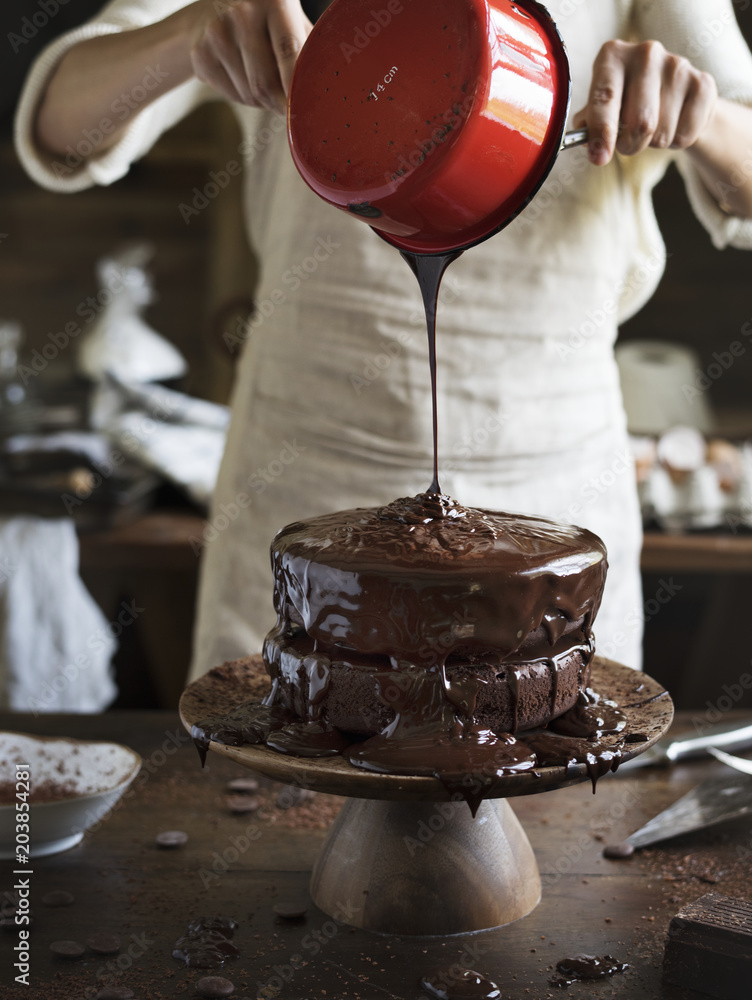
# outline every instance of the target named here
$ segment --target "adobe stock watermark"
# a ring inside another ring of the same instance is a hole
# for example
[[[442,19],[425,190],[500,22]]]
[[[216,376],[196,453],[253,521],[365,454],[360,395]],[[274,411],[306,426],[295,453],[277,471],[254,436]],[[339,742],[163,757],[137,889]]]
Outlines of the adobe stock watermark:
[[[402,840],[411,858],[424,849],[456,816],[459,811],[465,812],[468,807],[464,797],[457,793],[453,793],[450,801],[443,801],[434,803],[430,814],[427,819],[420,819],[414,832],[415,836],[405,835]]]
[[[406,156],[401,153],[397,159],[397,170],[389,170],[384,173],[384,181],[391,182],[410,173],[418,167],[444,143],[451,132],[469,115],[474,99],[474,94],[468,94],[461,103],[456,103],[437,116],[430,124],[431,130],[429,135],[416,138],[413,142],[413,150]],[[395,73],[398,67],[393,67],[390,73]]]
[[[752,691],[752,674],[745,672],[738,677],[736,681],[730,684],[724,684],[721,689],[723,693],[713,701],[707,699],[703,715],[693,715],[691,723],[698,735],[704,735],[708,729],[721,721],[724,715],[733,709],[744,697],[746,693]]]
[[[221,192],[228,187],[234,178],[241,175],[244,167],[253,161],[257,155],[270,145],[278,135],[285,133],[287,122],[283,116],[273,116],[268,123],[252,135],[245,137],[236,150],[241,159],[229,158],[222,169],[209,171],[208,179],[201,187],[193,186],[191,202],[181,201],[177,207],[182,219],[188,226],[194,218],[198,217]]]
[[[696,33],[690,41],[685,54],[691,59],[700,55],[717,41],[725,32],[730,25],[736,27],[736,19],[732,9],[720,11],[719,16],[711,19],[704,17],[696,27]],[[733,5],[744,11],[748,9],[751,0],[733,0]]]
[[[160,746],[147,757],[143,757],[140,771],[130,786],[125,792],[105,814],[97,818],[97,814],[91,810],[87,811],[84,819],[78,828],[74,828],[72,832],[85,832],[94,833],[118,810],[137,793],[137,788],[145,786],[148,782],[183,745],[193,742],[188,732],[182,729],[177,729],[173,731],[165,730],[165,737]]]
[[[736,510],[730,511],[726,514],[725,520],[728,527],[734,535],[738,534],[740,529],[747,531],[752,527],[752,498],[748,497],[741,497],[738,502]]]
[[[712,356],[713,360],[705,369],[695,369],[695,378],[693,384],[682,384],[682,392],[686,400],[692,404],[706,392],[732,368],[738,359],[746,355],[749,341],[752,336],[752,320],[747,320],[740,329],[741,337],[747,339],[747,345],[741,340],[735,340],[728,344],[726,350],[713,352]]]
[[[0,555],[0,582],[10,579],[15,571],[19,568],[19,564],[6,555]]]
[[[577,327],[570,327],[568,331],[569,337],[565,340],[557,340],[555,346],[560,359],[568,359],[576,355],[584,345],[592,340],[597,332],[608,326],[615,326],[619,312],[624,301],[630,299],[646,285],[657,281],[663,272],[667,261],[672,255],[662,250],[654,249],[648,258],[625,278],[618,281],[615,286],[613,295],[604,300],[599,306],[586,310],[585,317]]]
[[[593,848],[594,833],[601,835],[610,830],[613,825],[625,818],[630,811],[640,803],[642,796],[639,786],[636,784],[626,788],[617,801],[609,805],[607,809],[597,813],[589,820],[586,830],[582,831],[577,839],[564,844],[559,855],[552,865],[552,871],[540,874],[543,891],[547,891],[559,883],[561,879],[573,873],[582,860]]]
[[[65,323],[62,328],[47,332],[46,341],[42,347],[33,349],[28,363],[18,363],[16,370],[17,375],[24,386],[41,374],[80,336],[83,331],[116,297],[129,288],[127,277],[127,268],[113,270],[106,287],[102,287],[95,295],[89,295],[78,303],[75,309],[75,314],[82,322],[71,320]]]
[[[158,64],[154,66],[146,66],[144,75],[140,83],[136,84],[127,92],[123,92],[110,104],[110,110],[115,118],[104,117],[91,129],[82,129],[81,138],[73,148],[69,143],[65,148],[66,155],[63,162],[57,159],[52,161],[51,166],[53,172],[58,179],[65,178],[78,169],[120,126],[136,111],[141,107],[151,92],[159,88],[170,74]]]
[[[361,26],[355,28],[351,42],[345,41],[340,42],[340,50],[348,65],[354,56],[358,55],[366,49],[374,38],[378,37],[384,28],[388,27],[394,16],[403,12],[404,6],[401,0],[389,0],[384,8],[370,10],[370,19]]]
[[[454,442],[451,447],[451,458],[447,461],[441,463],[443,471],[448,473],[461,468],[483,449],[489,442],[508,422],[510,418],[508,413],[494,411],[489,409],[480,423],[470,431],[465,432],[462,437]]]
[[[351,925],[362,908],[347,902],[339,902],[332,917],[304,935],[300,942],[300,951],[290,955],[285,963],[273,965],[273,975],[269,976],[265,982],[257,981],[256,986],[257,991],[256,996],[265,1000],[274,1000],[285,985],[290,983],[296,972],[305,967],[311,958],[317,955],[337,936],[344,925]]]
[[[157,419],[145,414],[138,414],[129,428],[120,434],[119,439],[128,454],[115,447],[110,449],[105,459],[92,463],[97,470],[83,477],[81,483],[73,486],[61,495],[61,501],[66,511],[70,515],[87,500],[127,461],[129,456],[137,452],[154,433],[159,426],[160,420],[168,421],[181,407],[181,401],[164,398],[150,403],[150,411]]]
[[[222,875],[230,871],[230,866],[239,860],[262,836],[262,828],[255,823],[250,823],[240,832],[230,837],[228,845],[220,852],[215,850],[212,855],[210,868],[203,867],[199,869],[198,874],[204,889],[208,889],[212,884],[219,881]]]
[[[563,522],[575,523],[585,510],[597,503],[602,496],[610,491],[627,473],[634,475],[634,464],[632,455],[628,447],[616,453],[610,464],[591,477],[581,486],[579,493],[581,500],[572,502],[564,511],[560,512],[556,519]]]
[[[634,607],[622,618],[622,628],[612,633],[608,641],[604,643],[598,643],[598,654],[609,659],[617,658],[618,651],[629,641],[630,637],[635,635],[642,630],[643,626],[651,621],[684,589],[684,585],[676,582],[672,576],[668,580],[661,578],[654,595],[644,600],[641,606]]]
[[[123,946],[119,954],[98,967],[94,974],[95,984],[80,992],[71,991],[69,1000],[95,1000],[99,993],[107,988],[116,988],[123,975],[142,957],[153,947],[156,942],[148,937],[146,931],[139,934],[131,934],[129,943]]]
[[[412,343],[418,331],[401,328],[392,340],[382,340],[377,352],[364,360],[362,369],[358,372],[351,372],[348,381],[359,396],[384,374],[398,358],[402,357],[406,347]],[[442,283],[439,295],[438,304],[440,311],[458,301],[467,288],[467,283],[457,277],[452,277]],[[422,334],[425,339],[425,313],[421,310],[414,310],[408,318],[410,326],[423,326]]]
[[[277,456],[264,466],[257,467],[247,478],[246,483],[252,492],[239,491],[231,501],[220,503],[210,520],[205,521],[201,536],[191,535],[188,540],[195,555],[199,556],[205,545],[215,541],[234,522],[240,517],[241,511],[250,508],[253,504],[254,495],[259,496],[278,481],[285,471],[308,449],[295,438],[291,442],[285,439]]]
[[[47,26],[51,19],[57,15],[61,8],[68,4],[70,0],[36,0],[36,10],[22,17],[17,32],[8,32],[7,39],[15,55],[38,35],[39,31]]]
[[[462,950],[456,961],[447,967],[428,977],[435,992],[431,995],[438,996],[461,996],[467,986],[467,970],[478,968],[479,962],[490,950],[490,945],[485,944],[481,939],[473,937],[464,939]],[[459,989],[455,991],[456,984],[459,984]]]
[[[111,640],[120,636],[125,628],[133,624],[146,609],[137,605],[135,599],[128,602],[122,600],[120,610],[116,617],[101,628],[90,634],[86,641],[86,647],[91,653],[81,652],[69,663],[62,667],[53,679],[42,684],[38,694],[28,699],[28,708],[37,716],[42,712],[50,711],[64,690],[79,679],[80,675],[92,666],[92,654],[103,652],[109,647]]]
[[[311,253],[283,272],[279,284],[262,298],[256,300],[254,313],[248,320],[238,320],[234,332],[223,332],[223,343],[233,355],[267,320],[271,318],[279,307],[286,303],[319,268],[322,264],[326,263],[342,244],[333,240],[331,236],[318,236]]]

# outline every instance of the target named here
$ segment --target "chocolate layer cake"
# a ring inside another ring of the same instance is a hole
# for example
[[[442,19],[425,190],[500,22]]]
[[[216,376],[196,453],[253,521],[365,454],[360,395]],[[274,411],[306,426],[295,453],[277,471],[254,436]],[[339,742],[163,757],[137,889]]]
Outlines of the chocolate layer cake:
[[[272,701],[301,718],[362,736],[390,735],[395,728],[437,728],[458,737],[470,729],[512,733],[542,725],[572,707],[587,681],[594,648],[590,629],[601,600],[607,566],[604,544],[590,531],[538,518],[463,507],[444,495],[426,494],[378,508],[339,512],[288,525],[277,534],[271,548],[277,623],[265,640],[263,656],[274,687]]]

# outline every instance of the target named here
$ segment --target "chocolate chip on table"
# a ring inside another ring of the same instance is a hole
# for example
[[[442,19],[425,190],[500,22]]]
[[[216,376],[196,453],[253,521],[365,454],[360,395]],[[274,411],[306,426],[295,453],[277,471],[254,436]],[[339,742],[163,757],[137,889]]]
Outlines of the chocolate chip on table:
[[[75,898],[71,893],[64,890],[57,890],[46,893],[41,899],[43,905],[51,907],[60,907],[74,904]]]
[[[174,830],[160,832],[155,839],[158,846],[164,848],[176,848],[184,846],[189,839],[187,834],[182,831]]]
[[[234,984],[229,980],[225,978],[216,976],[209,976],[201,978],[196,984],[196,992],[202,997],[213,1000],[230,996],[234,991]]]
[[[226,788],[228,792],[244,794],[252,794],[256,792],[259,786],[258,781],[252,778],[236,778],[227,783]]]
[[[98,954],[107,955],[115,954],[121,949],[121,941],[116,935],[104,933],[98,933],[87,938],[86,943],[90,950]]]
[[[232,813],[239,814],[243,814],[257,811],[261,804],[260,799],[255,796],[251,796],[244,794],[237,794],[235,795],[227,796],[225,800],[227,807]]]
[[[279,902],[274,904],[272,908],[274,913],[282,919],[291,920],[295,920],[302,919],[305,915],[307,911],[307,907],[305,903],[283,902]]]
[[[67,958],[77,958],[82,956],[85,951],[85,947],[78,942],[70,940],[61,940],[50,944],[50,950],[56,955]]]
[[[130,989],[126,987],[105,987],[96,994],[94,1000],[131,1000],[134,996],[134,992]]]
[[[630,857],[634,854],[635,849],[633,845],[627,841],[606,845],[603,849],[603,856],[610,859],[622,859]]]
[[[314,792],[296,785],[283,786],[278,792],[275,803],[277,807],[285,810],[297,805],[314,797]]]

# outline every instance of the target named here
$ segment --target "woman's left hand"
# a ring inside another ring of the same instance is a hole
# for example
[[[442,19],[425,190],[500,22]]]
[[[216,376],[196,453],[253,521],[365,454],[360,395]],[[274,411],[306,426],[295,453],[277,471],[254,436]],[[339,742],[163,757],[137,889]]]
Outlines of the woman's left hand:
[[[588,149],[590,161],[598,166],[610,163],[615,151],[625,155],[634,155],[649,147],[664,149],[686,149],[694,144],[711,121],[718,101],[717,87],[711,75],[696,68],[686,58],[670,53],[658,40],[633,43],[613,39],[603,45],[595,61],[588,103],[575,117],[574,126],[587,126],[590,134]]]

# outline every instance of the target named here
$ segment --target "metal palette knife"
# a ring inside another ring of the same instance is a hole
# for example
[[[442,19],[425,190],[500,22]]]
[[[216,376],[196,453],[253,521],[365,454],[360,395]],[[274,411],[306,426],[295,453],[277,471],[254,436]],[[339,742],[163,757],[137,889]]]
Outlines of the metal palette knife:
[[[689,832],[705,828],[729,820],[752,814],[752,775],[733,773],[726,775],[710,777],[627,838],[627,842],[637,849]]]

